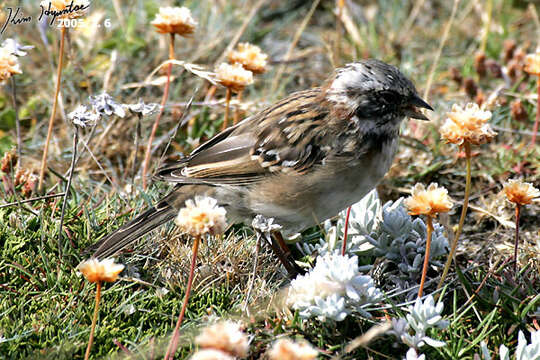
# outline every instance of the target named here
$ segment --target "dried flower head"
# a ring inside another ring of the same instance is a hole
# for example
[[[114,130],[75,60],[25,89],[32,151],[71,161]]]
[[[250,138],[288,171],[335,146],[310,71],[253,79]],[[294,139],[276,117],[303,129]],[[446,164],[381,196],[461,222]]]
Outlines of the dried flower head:
[[[21,74],[22,72],[16,56],[12,54],[11,50],[6,47],[0,47],[0,82],[3,82],[8,79],[15,74]]]
[[[101,260],[101,261],[95,258],[91,258],[79,264],[77,268],[84,276],[88,281],[93,283],[98,282],[112,282],[116,281],[119,274],[124,268],[124,265],[114,263],[114,259],[110,258],[110,259]]]
[[[5,173],[10,173],[18,162],[18,157],[14,149],[13,150],[5,152],[0,162],[0,170]]]
[[[241,330],[241,325],[230,321],[222,321],[207,327],[196,337],[195,342],[202,348],[219,350],[236,357],[246,357],[248,353],[249,348],[247,335]]]
[[[524,71],[532,75],[540,76],[540,50],[536,52],[536,53],[527,55],[524,60]]]
[[[503,190],[509,201],[519,205],[531,204],[532,200],[540,196],[540,191],[536,188],[530,183],[520,181],[511,179],[504,185]]]
[[[312,360],[317,358],[318,352],[316,349],[307,342],[294,342],[287,338],[283,338],[276,341],[268,352],[268,356],[270,360]]]
[[[63,18],[67,18],[72,19],[80,17],[84,15],[88,10],[90,5],[90,1],[86,0],[44,0],[40,2],[40,5],[43,9],[57,12],[60,14],[56,16],[56,19]],[[54,20],[52,16],[51,25]],[[73,10],[77,9],[77,11]]]
[[[213,349],[204,349],[198,351],[192,355],[189,359],[192,360],[236,360],[237,358],[230,355],[222,351]]]
[[[519,98],[515,100],[510,103],[512,120],[513,119],[520,122],[524,122],[528,120],[529,116],[525,107]]]
[[[441,137],[447,142],[461,145],[465,142],[477,145],[485,143],[491,140],[497,134],[492,129],[488,122],[492,115],[490,111],[481,110],[477,104],[473,103],[468,103],[464,109],[455,103],[452,107],[452,111],[447,113],[448,117],[443,125],[440,129]]]
[[[15,180],[14,182],[16,186],[22,185],[21,190],[21,194],[26,198],[32,195],[34,191],[38,181],[38,177],[29,170],[27,169],[18,169],[15,174]]]
[[[95,125],[98,120],[99,120],[100,116],[99,114],[91,111],[88,111],[87,107],[83,105],[79,105],[76,109],[68,114],[68,118],[72,121],[73,125],[83,128],[87,126]]]
[[[189,9],[185,7],[160,7],[159,12],[151,23],[159,33],[166,33],[177,34],[183,36],[188,36],[194,32],[197,25],[197,23],[193,18]]]
[[[90,96],[89,101],[95,113],[102,115],[110,116],[113,114],[123,118],[125,115],[125,110],[124,105],[116,102],[109,94],[105,93],[100,94],[95,96]]]
[[[151,114],[158,110],[160,107],[160,105],[156,103],[147,103],[149,104],[144,103],[142,99],[139,99],[139,103],[129,104],[126,105],[129,110],[133,113],[139,114],[142,116],[146,116]]]
[[[217,206],[217,202],[215,199],[208,197],[196,196],[194,201],[190,199],[186,201],[186,206],[180,210],[175,220],[176,225],[180,227],[182,231],[192,236],[201,236],[206,234],[211,235],[217,235],[223,233],[226,228],[226,210],[222,207]]]
[[[231,65],[226,63],[221,63],[216,70],[216,80],[222,85],[236,92],[240,92],[248,85],[253,84],[253,74],[250,70],[245,70],[240,63]]]
[[[478,91],[478,86],[473,78],[469,77],[468,77],[463,80],[463,84],[464,90],[467,95],[470,99],[474,99],[477,95]]]
[[[261,51],[260,47],[247,43],[240,43],[236,50],[231,51],[228,56],[229,62],[233,64],[240,63],[245,69],[257,74],[264,73],[266,69],[268,55]]]
[[[438,187],[438,183],[431,183],[426,190],[424,185],[420,183],[417,183],[412,190],[412,195],[406,199],[404,203],[407,208],[410,215],[422,215],[435,216],[439,213],[448,212],[453,206],[452,200],[449,196],[447,190],[443,187]]]
[[[486,57],[485,53],[481,52],[479,52],[475,54],[474,59],[474,65],[475,69],[479,76],[481,78],[485,77],[487,72],[486,61]]]

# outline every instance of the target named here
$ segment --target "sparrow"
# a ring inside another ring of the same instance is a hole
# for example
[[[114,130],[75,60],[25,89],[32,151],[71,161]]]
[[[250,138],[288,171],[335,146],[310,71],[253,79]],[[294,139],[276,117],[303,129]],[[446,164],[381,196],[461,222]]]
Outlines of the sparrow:
[[[282,227],[285,237],[297,233],[336,215],[342,210],[357,202],[376,186],[388,171],[397,152],[401,121],[407,117],[423,120],[429,120],[419,108],[434,109],[419,96],[413,83],[394,66],[375,59],[369,59],[351,63],[335,70],[333,74],[322,86],[294,93],[218,134],[198,147],[188,156],[173,164],[165,165],[158,169],[155,177],[160,180],[176,184],[172,191],[157,203],[123,226],[106,236],[91,247],[95,257],[104,258],[113,255],[148,232],[173,219],[188,199],[198,196],[210,196],[226,209],[229,222],[250,224],[257,214],[272,219]]]

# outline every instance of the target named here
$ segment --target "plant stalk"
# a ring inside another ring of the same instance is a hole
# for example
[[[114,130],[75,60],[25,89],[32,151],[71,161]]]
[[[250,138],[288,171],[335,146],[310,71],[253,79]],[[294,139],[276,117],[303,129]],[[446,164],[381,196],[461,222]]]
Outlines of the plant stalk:
[[[88,360],[93,342],[96,324],[99,311],[99,305],[101,296],[101,292],[102,282],[98,281],[96,285],[97,285],[96,290],[95,305],[90,334],[88,345],[85,354],[85,360]]]
[[[536,142],[536,138],[539,126],[540,120],[540,76],[537,76],[537,109],[535,122],[534,124],[532,137],[530,146],[532,147],[534,146]]]
[[[437,290],[441,288],[447,276],[451,263],[455,256],[456,251],[459,238],[461,234],[465,219],[468,207],[470,193],[471,187],[471,148],[470,143],[466,142],[465,141],[464,145],[466,157],[466,181],[464,198],[462,210],[457,231],[456,232],[452,244],[451,249],[444,267],[442,276],[437,287]]]
[[[48,128],[46,140],[41,164],[40,171],[38,186],[38,191],[41,192],[43,188],[43,182],[47,163],[47,159],[50,141],[52,134],[53,127],[56,114],[59,92],[60,92],[61,78],[63,62],[64,45],[65,41],[66,27],[62,27],[61,30],[60,46],[57,70],[56,83],[55,94],[50,118]]]
[[[343,256],[345,255],[346,251],[347,240],[348,232],[349,221],[351,209],[351,206],[349,206],[347,210],[345,222],[344,232],[342,245],[341,254]]]
[[[194,240],[192,251],[192,256],[189,277],[183,304],[169,345],[164,360],[173,360],[175,354],[178,347],[179,331],[187,306],[191,290],[194,276],[194,272],[198,250],[200,241],[200,237],[198,235]]]
[[[22,166],[22,145],[20,125],[20,121],[18,111],[16,93],[16,83],[13,75],[10,80],[12,85],[12,97],[13,107],[15,114],[16,133],[17,141],[17,153],[18,161],[16,167],[19,170]]]
[[[514,266],[513,264],[514,270],[514,276],[517,276],[518,253],[519,237],[519,228],[520,210],[521,206],[520,204],[516,204],[515,215],[516,220],[515,221],[515,225],[516,229],[515,234],[514,258]]]
[[[226,104],[224,118],[222,127],[222,131],[226,129],[228,126],[229,109],[230,105],[231,96],[232,92],[230,88],[227,87],[226,94]]]
[[[233,124],[236,125],[239,121],[240,115],[240,111],[239,106],[242,100],[243,94],[243,90],[242,90],[240,91],[239,91],[236,97],[237,99],[238,104],[235,108],[234,116],[233,120]]]
[[[150,164],[150,160],[152,147],[152,143],[154,138],[167,101],[169,92],[170,84],[170,80],[172,69],[172,63],[169,63],[167,70],[167,81],[166,81],[163,95],[160,106],[160,110],[154,122],[148,142],[146,150],[144,163],[142,177],[143,189],[146,189],[147,185],[147,175]],[[175,34],[171,32],[170,36],[169,51],[169,59],[174,61],[174,38]]]
[[[429,214],[427,217],[427,235],[425,255],[422,272],[422,275],[419,289],[418,294],[418,298],[421,298],[423,293],[423,289],[426,277],[429,260],[431,242],[433,229],[433,220],[432,218]]]
[[[58,236],[59,258],[62,258],[62,239],[63,235],[62,230],[65,212],[66,206],[70,191],[74,170],[77,157],[77,148],[79,137],[79,130],[78,126],[74,126],[75,130],[73,141],[72,159],[71,162],[69,175],[63,201],[59,225]]]

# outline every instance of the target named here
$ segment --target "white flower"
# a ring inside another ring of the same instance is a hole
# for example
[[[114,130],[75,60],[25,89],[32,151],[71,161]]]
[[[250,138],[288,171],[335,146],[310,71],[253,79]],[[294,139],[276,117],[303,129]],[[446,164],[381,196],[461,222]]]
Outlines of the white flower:
[[[442,347],[446,343],[431,338],[426,335],[427,330],[434,327],[445,329],[448,325],[448,321],[442,319],[441,313],[443,309],[443,303],[439,302],[435,306],[433,297],[430,294],[423,303],[421,299],[417,299],[414,305],[408,308],[409,313],[406,317],[407,326],[402,319],[396,321],[392,321],[394,328],[393,333],[401,339],[406,344],[412,347],[417,348],[421,347],[427,344],[433,347]],[[410,330],[414,331],[414,335],[409,333]]]
[[[433,296],[429,295],[423,303],[420,298],[416,300],[414,306],[409,306],[408,311],[411,313],[406,316],[409,325],[416,331],[424,331],[429,328],[436,327],[443,329],[447,327],[449,323],[448,321],[442,319],[441,315],[444,305],[442,302],[438,302],[435,306]]]
[[[125,115],[125,110],[123,105],[116,102],[110,95],[106,93],[101,94],[96,96],[91,96],[89,100],[95,112],[99,114],[104,115],[110,116],[113,114],[123,118]]]
[[[530,332],[531,338],[531,342],[532,343],[528,344],[522,331],[519,331],[518,336],[518,345],[516,351],[516,360],[540,360],[540,330]]]
[[[540,360],[540,330],[530,332],[531,338],[531,342],[529,345],[522,331],[519,331],[518,336],[518,343],[515,354],[515,360]],[[510,351],[505,345],[501,345],[499,349],[499,354],[500,360],[510,360]],[[486,344],[483,341],[479,344],[482,352],[482,356],[484,360],[491,360],[492,358]]]
[[[94,125],[100,118],[99,114],[89,111],[88,111],[87,107],[83,105],[79,105],[75,110],[69,113],[68,117],[74,125],[81,127],[85,127],[90,125]]]
[[[226,210],[222,207],[217,206],[217,200],[209,197],[196,196],[194,201],[190,199],[186,201],[186,206],[180,210],[176,219],[175,220],[175,224],[181,228],[186,233],[192,236],[201,236],[206,234],[211,235],[217,235],[223,233],[226,228]]]
[[[289,306],[300,311],[300,315],[304,317],[316,316],[322,320],[329,318],[339,321],[343,320],[350,311],[361,311],[364,305],[378,302],[382,297],[382,293],[374,285],[373,279],[369,276],[359,273],[358,260],[356,256],[349,257],[348,255],[343,256],[336,254],[327,254],[318,257],[315,267],[307,274],[296,278],[291,283],[287,299]]]
[[[34,46],[24,46],[20,44],[15,40],[11,38],[8,38],[2,42],[1,47],[5,49],[11,53],[12,55],[20,57],[23,56],[27,55],[26,50],[29,50],[34,48]]]
[[[419,356],[414,348],[409,348],[409,350],[407,351],[405,360],[425,360],[426,358],[424,354],[420,354]]]
[[[252,227],[257,230],[263,233],[270,233],[274,231],[278,231],[282,228],[279,224],[275,223],[274,225],[275,218],[267,218],[262,215],[256,215],[252,222]]]

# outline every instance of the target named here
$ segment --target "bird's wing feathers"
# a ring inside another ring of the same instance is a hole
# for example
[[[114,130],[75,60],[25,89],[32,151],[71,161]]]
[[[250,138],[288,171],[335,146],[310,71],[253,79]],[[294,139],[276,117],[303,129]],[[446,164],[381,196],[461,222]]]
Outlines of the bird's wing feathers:
[[[219,134],[193,151],[187,158],[172,166],[166,166],[158,170],[157,178],[171,182],[240,185],[259,181],[270,173],[295,171],[301,173],[307,172],[315,165],[322,162],[330,148],[324,141],[328,127],[319,125],[328,121],[329,110],[323,102],[319,101],[321,92],[319,88],[298,92]]]

